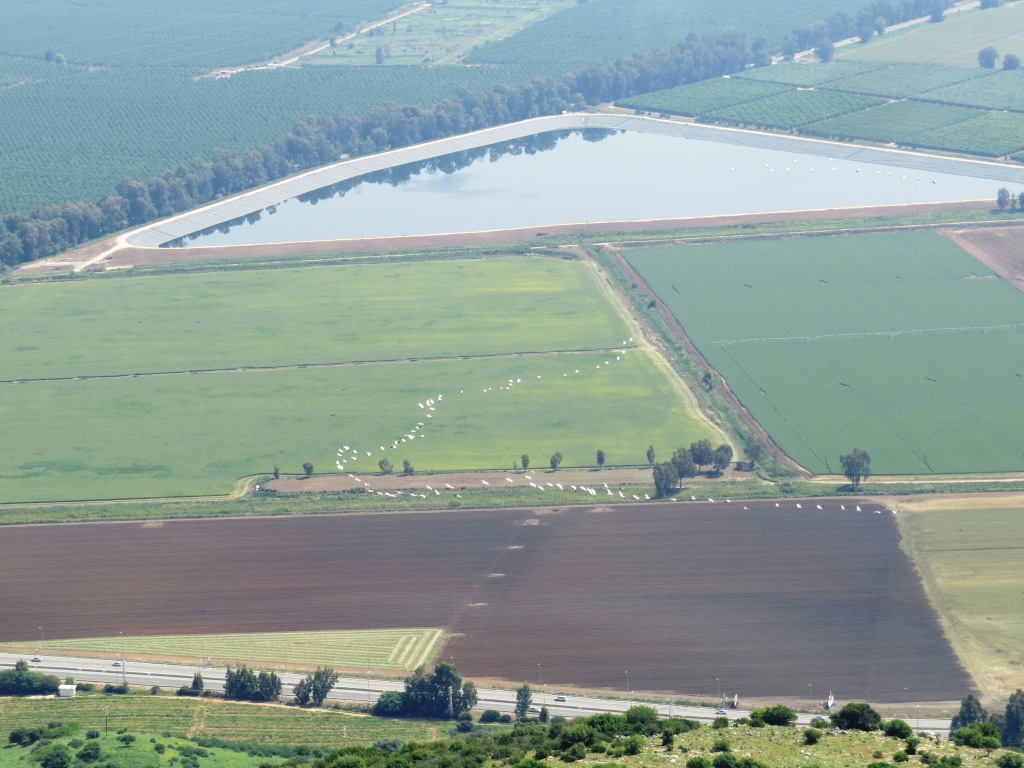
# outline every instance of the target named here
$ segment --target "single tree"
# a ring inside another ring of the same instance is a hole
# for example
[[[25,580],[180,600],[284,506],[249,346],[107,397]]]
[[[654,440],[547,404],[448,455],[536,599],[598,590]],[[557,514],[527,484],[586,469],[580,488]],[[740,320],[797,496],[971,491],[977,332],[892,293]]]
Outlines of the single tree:
[[[516,703],[514,712],[516,717],[521,720],[525,717],[532,704],[532,693],[529,684],[525,682],[516,690]]]
[[[874,35],[874,30],[870,25],[866,24],[860,27],[858,35],[861,43],[864,44],[868,43]]]
[[[191,685],[191,690],[200,693],[204,690],[204,682],[201,673],[197,670],[194,674],[193,679]]]
[[[596,460],[599,467],[603,467],[606,457],[604,450],[598,449],[596,453]]]
[[[42,759],[40,764],[42,768],[68,768],[73,762],[71,753],[67,746],[59,743],[51,746],[49,752]],[[134,741],[135,737],[131,736],[131,740]],[[129,746],[126,742],[125,747]]]
[[[692,459],[699,469],[712,464],[714,455],[714,450],[709,440],[703,439],[690,444],[690,450]]]
[[[1006,187],[1001,187],[997,193],[997,205],[1000,210],[1004,210],[1011,206],[1012,195]]]
[[[387,457],[381,458],[378,463],[378,466],[382,475],[389,475],[393,473],[393,465]]]
[[[876,18],[876,19],[873,25],[874,32],[880,36],[885,34],[887,24],[886,19],[880,16]]]
[[[835,47],[833,42],[827,38],[823,38],[815,45],[814,52],[817,57],[823,62],[830,62],[834,57]]]
[[[881,721],[880,715],[869,705],[865,703],[849,703],[838,712],[829,716],[835,727],[845,730],[855,730],[870,731],[877,730]]]
[[[733,454],[733,448],[727,444],[722,444],[713,452],[711,463],[715,470],[720,473],[731,464]]]
[[[413,465],[406,458],[403,462],[403,474],[407,476],[413,475],[415,471]]]
[[[676,471],[678,478],[691,477],[695,476],[698,472],[690,448],[682,447],[674,451],[671,461]]]
[[[978,62],[981,67],[990,69],[994,68],[998,60],[999,56],[997,49],[992,46],[986,46],[979,50],[977,56]]]
[[[116,739],[121,742],[124,748],[128,748],[136,739],[136,736],[129,734],[122,734]]]
[[[930,21],[933,23],[938,23],[943,21],[945,17],[945,11],[947,7],[947,0],[932,0],[930,8]]]
[[[523,453],[520,458],[522,468],[524,471],[528,470],[530,462],[530,458],[528,454]]]
[[[959,729],[977,723],[988,721],[988,713],[981,703],[977,696],[973,694],[969,694],[962,699],[959,711],[955,717],[951,720],[950,729],[950,734]]]
[[[273,470],[273,478],[276,480],[280,479],[280,471],[279,466],[275,464]]]
[[[1003,58],[1003,69],[1008,71],[1020,69],[1021,64],[1021,60],[1019,56],[1015,54],[1006,54]]]
[[[1003,727],[1003,744],[1008,747],[1020,748],[1024,746],[1024,690],[1018,689],[1009,698],[1005,711],[1005,723]]]
[[[679,476],[674,463],[670,461],[654,465],[653,470],[653,480],[657,498],[664,498],[670,496],[674,491],[678,484]]]
[[[869,454],[863,450],[855,447],[849,454],[840,455],[840,461],[844,475],[851,483],[854,487],[858,487],[862,479],[868,479],[870,476],[870,465],[871,459]]]
[[[314,467],[310,462],[303,463],[303,469],[306,477],[308,478],[313,475]]]
[[[562,462],[563,458],[561,452],[555,452],[550,458],[550,466],[552,471],[556,471]]]
[[[709,392],[713,389],[714,384],[714,380],[711,371],[705,371],[705,372],[702,378],[702,384],[705,390]]]
[[[656,454],[652,444],[650,445],[646,451],[646,455],[649,465],[653,466],[654,464]]]

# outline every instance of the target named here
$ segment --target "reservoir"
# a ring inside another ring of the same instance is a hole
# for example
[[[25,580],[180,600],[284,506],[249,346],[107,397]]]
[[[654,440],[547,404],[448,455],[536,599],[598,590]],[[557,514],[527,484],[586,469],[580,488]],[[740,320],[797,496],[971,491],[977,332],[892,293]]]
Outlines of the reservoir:
[[[1008,181],[1016,195],[1024,169],[886,150],[671,123],[665,128],[640,130],[581,127],[537,133],[376,170],[238,215],[200,230],[163,238],[159,244],[178,246],[214,246],[419,235],[550,226],[560,224],[666,219],[750,213],[990,199]]]

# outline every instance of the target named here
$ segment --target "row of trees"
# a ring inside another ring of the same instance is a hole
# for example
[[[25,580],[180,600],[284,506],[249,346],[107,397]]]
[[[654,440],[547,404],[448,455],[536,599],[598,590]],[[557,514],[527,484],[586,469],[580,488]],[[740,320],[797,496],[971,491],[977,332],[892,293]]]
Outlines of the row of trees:
[[[998,190],[996,200],[999,210],[1012,210],[1016,207],[1020,210],[1024,211],[1024,191],[1020,192],[1017,196],[1013,195],[1008,188],[1002,187]]]
[[[55,676],[31,671],[28,662],[22,659],[17,660],[13,669],[0,672],[0,695],[9,696],[51,695],[56,693],[61,681]]]
[[[824,19],[804,25],[796,29],[783,43],[783,53],[789,57],[800,51],[823,46],[824,41],[839,41],[859,36],[863,40],[867,40],[874,34],[883,34],[886,27],[907,21],[928,16],[938,22],[949,5],[949,0],[873,0],[852,13],[839,11]]]
[[[1009,697],[1003,713],[989,713],[982,705],[977,696],[970,694],[962,700],[960,709],[951,722],[951,736],[964,745],[982,748],[996,748],[1000,746],[1019,748],[1024,747],[1024,690],[1019,689]]]
[[[670,461],[653,465],[653,475],[656,497],[663,498],[672,494],[677,489],[680,478],[696,476],[709,466],[719,473],[729,466],[733,457],[733,448],[727,444],[723,444],[714,449],[707,439],[692,443],[689,447],[676,448]],[[653,461],[653,448],[648,453],[649,460]]]
[[[273,702],[280,699],[282,692],[282,681],[276,673],[265,671],[257,672],[245,665],[227,668],[225,676],[224,695],[226,699],[257,702]],[[338,679],[338,675],[333,669],[318,667],[315,672],[309,674],[293,686],[293,695],[297,704],[301,706],[321,706]],[[204,695],[205,685],[201,673],[197,671],[190,686],[184,686],[178,690],[178,695],[199,696]]]
[[[364,155],[510,122],[545,115],[739,71],[753,60],[744,35],[733,32],[691,36],[672,48],[634,56],[611,63],[599,63],[557,79],[541,78],[516,86],[499,86],[488,92],[463,92],[430,108],[393,104],[375,108],[359,116],[343,114],[310,118],[296,124],[290,133],[277,141],[248,151],[218,150],[210,160],[198,159],[150,179],[126,179],[116,185],[115,192],[100,199],[39,208],[30,213],[14,213],[0,217],[0,265],[11,266],[54,254],[99,237],[189,209],[343,157]]]
[[[388,691],[380,696],[374,708],[374,713],[381,716],[396,717],[400,716],[427,717],[442,719],[456,719],[466,715],[477,704],[477,692],[475,684],[470,681],[463,681],[453,664],[443,663],[435,666],[433,674],[427,674],[424,667],[417,668],[413,674],[405,679],[404,691]]]
[[[992,46],[987,46],[979,50],[977,56],[979,64],[982,68],[993,69],[998,61],[999,57],[998,50]],[[1003,69],[1009,71],[1020,69],[1021,65],[1021,60],[1019,56],[1011,53],[1007,54],[1003,57]]]

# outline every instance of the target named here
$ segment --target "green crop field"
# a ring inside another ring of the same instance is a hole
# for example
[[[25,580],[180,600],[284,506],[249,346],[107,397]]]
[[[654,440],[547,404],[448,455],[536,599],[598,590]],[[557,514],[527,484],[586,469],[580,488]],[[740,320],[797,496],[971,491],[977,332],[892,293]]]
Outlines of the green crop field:
[[[875,97],[855,94],[813,90],[790,90],[761,99],[707,112],[702,118],[709,121],[773,128],[796,128],[828,118],[835,117],[882,104],[882,100]]]
[[[418,470],[505,468],[524,451],[546,457],[560,450],[566,466],[591,465],[595,449],[602,446],[617,464],[641,464],[648,444],[674,445],[709,436],[655,362],[629,344],[629,355],[621,351],[630,334],[584,265],[558,259],[491,260],[334,267],[137,278],[4,287],[4,319],[10,329],[5,356],[21,383],[0,384],[0,418],[19,441],[5,441],[0,473],[0,498],[10,501],[169,496],[227,493],[238,476],[271,471],[298,472],[307,460],[320,472],[334,471],[337,448],[348,444],[361,450],[347,471],[376,471],[382,445],[396,467],[408,458]],[[434,413],[418,404],[438,399]]]
[[[968,152],[996,157],[1011,154],[1024,148],[1024,114],[1013,112],[990,112],[969,120],[919,134],[914,138],[919,146],[962,152]]]
[[[1024,371],[1019,364],[1024,354],[1023,297],[950,242],[935,233],[906,233],[631,250],[624,253],[680,321],[712,366],[721,373],[743,403],[790,456],[815,473],[838,473],[838,456],[856,446],[869,451],[876,474],[974,473],[1024,470]]]
[[[387,719],[361,716],[335,711],[309,711],[291,707],[263,706],[206,699],[188,699],[145,695],[104,696],[100,695],[80,695],[72,699],[0,699],[0,720],[8,730],[20,727],[35,727],[55,720],[80,727],[79,739],[86,729],[104,730],[109,723],[112,743],[114,732],[123,728],[156,736],[166,733],[175,738],[193,737],[216,738],[247,743],[288,745],[317,744],[335,747],[346,745],[368,745],[388,738],[425,740],[437,733],[438,725],[428,721]],[[14,749],[3,749],[0,755],[19,755]],[[154,750],[147,740],[141,740],[149,753]]]
[[[806,133],[828,137],[840,137],[901,144],[915,144],[922,134],[981,116],[981,111],[967,108],[907,101],[898,101],[884,104],[874,108],[815,123],[804,128]]]
[[[955,84],[939,88],[919,94],[920,98],[968,106],[975,106],[994,109],[1007,109],[1024,111],[1024,71],[997,71],[985,77],[975,78]]]
[[[826,86],[830,90],[848,91],[892,98],[903,98],[917,95],[942,86],[960,83],[965,83],[965,87],[969,88],[971,81],[990,75],[990,71],[979,68],[969,69],[959,67],[929,64],[901,63],[872,69],[866,72],[836,80],[829,81]]]
[[[904,545],[920,570],[925,588],[936,609],[956,652],[981,689],[992,698],[1003,698],[1024,685],[1024,592],[1020,590],[1019,569],[1024,539],[1024,510],[1018,495],[997,495],[985,497],[937,497],[901,503],[900,523]]]
[[[850,61],[916,62],[949,64],[966,67],[977,67],[977,51],[983,47],[993,45],[1001,54],[1014,53],[1024,57],[1024,6],[1014,3],[991,9],[957,13],[938,24],[921,24],[900,32],[890,33],[865,45],[852,45],[842,49],[841,58]]]
[[[10,651],[108,658],[122,658],[141,660],[158,660],[182,663],[204,663],[210,657],[217,666],[236,663],[275,669],[307,670],[322,665],[340,669],[358,669],[365,672],[368,667],[380,671],[411,671],[432,661],[444,640],[444,630],[431,628],[419,629],[401,629],[353,631],[308,631],[298,632],[136,637],[107,637],[49,641],[41,646],[37,643],[0,643],[0,648]]]
[[[841,60],[835,60],[825,63],[806,61],[782,63],[748,70],[735,76],[741,79],[781,83],[801,87],[811,87],[822,86],[837,80],[877,69],[884,65],[877,63],[852,62]]]
[[[487,42],[507,37],[569,6],[575,0],[490,0],[486,5],[476,0],[449,0],[442,4],[430,5],[383,26],[370,29],[349,39],[343,37],[337,44],[304,59],[303,64],[377,65],[376,49],[381,48],[383,65],[430,65],[455,63],[466,53]]]
[[[649,111],[653,111],[692,116],[699,116],[715,110],[785,92],[790,89],[783,85],[729,77],[708,80],[642,95],[619,102],[620,106]]]

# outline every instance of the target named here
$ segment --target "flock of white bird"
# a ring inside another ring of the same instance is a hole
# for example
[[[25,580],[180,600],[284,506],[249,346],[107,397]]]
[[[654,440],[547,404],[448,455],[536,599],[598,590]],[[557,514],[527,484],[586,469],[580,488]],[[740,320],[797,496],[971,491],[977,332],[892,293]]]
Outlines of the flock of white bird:
[[[361,483],[368,491],[390,497],[405,495],[401,492],[389,493],[374,491],[369,484],[354,475],[351,471],[355,462],[373,458],[375,454],[386,458],[387,452],[399,449],[402,445],[426,437],[425,429],[432,422],[424,421],[417,421],[399,436],[379,444],[376,450],[369,450],[348,445],[341,446],[337,451],[336,465],[339,472],[348,472],[349,477]],[[444,400],[444,394],[438,394],[434,397],[416,403],[421,418],[433,419]],[[634,342],[634,338],[630,337],[622,342],[622,346],[601,363],[594,365],[597,370],[622,360],[629,350],[628,346]],[[509,391],[523,384],[523,377],[513,377],[497,387],[484,387],[481,392]],[[575,368],[562,374],[564,378],[581,374],[581,369]],[[442,490],[426,486],[427,490],[431,491],[437,495],[441,495]],[[546,489],[533,483],[530,477],[530,485],[542,490]],[[426,498],[426,494],[408,494],[408,495]],[[596,489],[586,489],[592,495],[596,495]],[[482,486],[489,486],[489,481],[481,480]],[[505,478],[508,483],[516,483],[512,478]],[[465,395],[465,390],[460,388],[459,395]],[[451,485],[444,490],[455,490]],[[573,491],[577,490],[577,486],[570,486]],[[584,491],[584,487],[579,485],[578,490]],[[558,485],[559,490],[563,490],[563,485]],[[541,379],[542,375],[537,375],[535,379]],[[548,483],[549,487],[554,488],[554,484]]]
[[[763,164],[763,169],[773,173],[776,169],[767,162]],[[905,174],[900,174],[899,182],[911,180],[909,176]],[[787,173],[796,170],[800,170],[788,166],[784,169]],[[798,158],[793,158],[790,163],[795,166],[799,164]],[[883,171],[881,168],[876,168],[876,175],[882,175]],[[896,175],[896,171],[888,171],[888,177],[892,177]],[[838,170],[836,166],[829,165],[830,171],[834,172]],[[913,181],[922,181],[922,177],[918,175],[914,177]],[[812,174],[816,169],[812,167],[808,167],[807,171]],[[861,173],[861,167],[855,167],[854,170],[857,174]],[[933,178],[931,184],[938,184],[937,180]],[[828,161],[830,165],[833,161],[833,158],[829,157]],[[736,171],[736,167],[732,167],[730,171]]]

